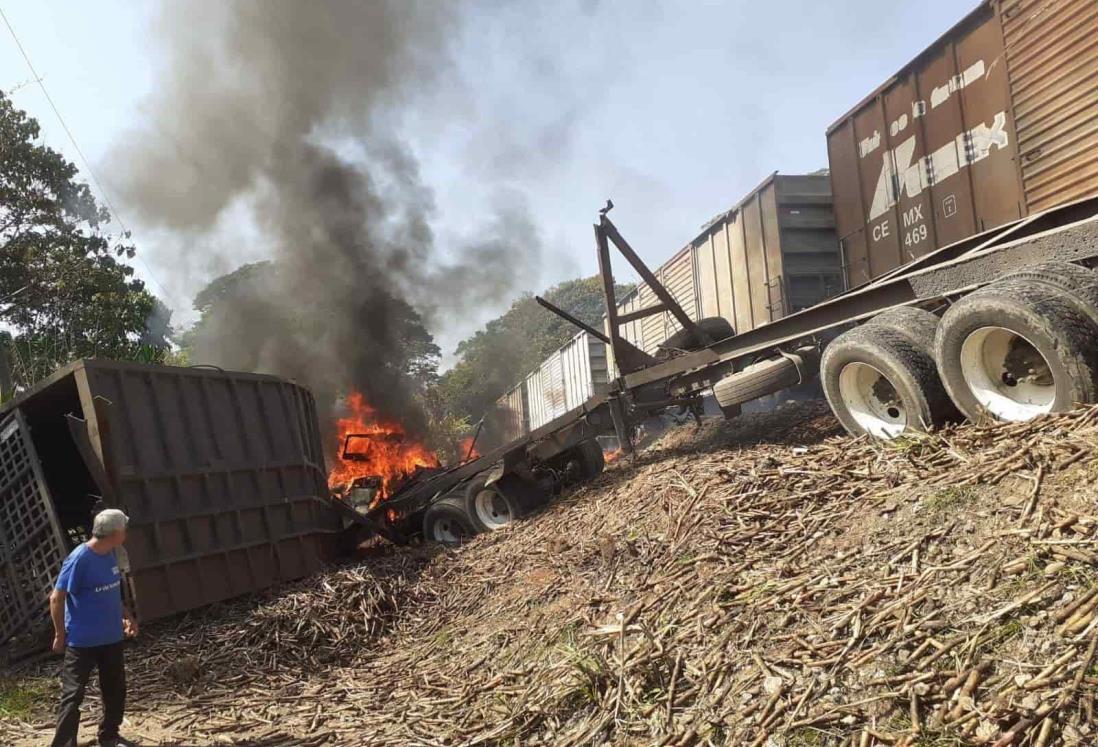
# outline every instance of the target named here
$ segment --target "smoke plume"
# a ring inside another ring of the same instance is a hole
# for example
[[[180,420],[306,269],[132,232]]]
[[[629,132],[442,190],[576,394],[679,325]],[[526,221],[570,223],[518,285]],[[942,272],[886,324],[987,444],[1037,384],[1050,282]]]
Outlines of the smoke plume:
[[[257,275],[218,324],[196,336],[197,362],[276,373],[308,384],[323,403],[352,388],[362,391],[373,405],[415,429],[423,426],[404,372],[394,368],[408,305],[435,321],[511,297],[514,266],[537,262],[538,241],[520,198],[505,195],[475,241],[441,251],[432,232],[433,195],[421,180],[417,160],[399,138],[400,113],[422,88],[437,84],[452,70],[450,42],[462,19],[463,4],[422,0],[330,0],[320,3],[293,0],[170,3],[160,18],[158,32],[167,41],[167,65],[141,130],[130,134],[111,161],[125,166],[116,179],[142,224],[185,236],[191,252],[220,244],[210,239],[219,221],[243,208],[269,245],[274,270]]]

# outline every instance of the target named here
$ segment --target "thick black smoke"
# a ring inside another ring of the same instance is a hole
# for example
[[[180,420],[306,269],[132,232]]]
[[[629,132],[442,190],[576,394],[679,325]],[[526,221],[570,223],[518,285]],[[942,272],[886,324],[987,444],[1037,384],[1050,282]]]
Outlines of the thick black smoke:
[[[220,221],[242,209],[251,216],[269,247],[276,271],[262,275],[219,324],[195,337],[200,362],[278,373],[307,383],[324,402],[354,387],[384,412],[417,429],[423,423],[406,376],[389,365],[396,357],[408,304],[433,321],[512,296],[514,268],[537,261],[538,242],[520,200],[509,200],[487,219],[478,239],[441,256],[430,226],[434,207],[431,191],[421,183],[417,162],[399,138],[399,114],[421,87],[437,84],[451,71],[449,42],[461,21],[462,3],[408,0],[237,0],[169,3],[159,23],[170,55],[143,129],[130,135],[111,161],[124,167],[119,177],[128,202],[146,224],[188,237],[190,251],[201,251]]]

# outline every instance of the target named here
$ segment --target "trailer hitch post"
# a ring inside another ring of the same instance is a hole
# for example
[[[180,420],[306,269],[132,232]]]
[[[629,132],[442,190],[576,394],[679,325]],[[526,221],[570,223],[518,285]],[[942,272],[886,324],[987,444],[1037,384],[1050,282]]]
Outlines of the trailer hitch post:
[[[635,447],[632,435],[632,430],[627,412],[627,406],[624,393],[619,392],[610,396],[608,402],[611,417],[619,446],[625,453],[631,456],[635,453]]]

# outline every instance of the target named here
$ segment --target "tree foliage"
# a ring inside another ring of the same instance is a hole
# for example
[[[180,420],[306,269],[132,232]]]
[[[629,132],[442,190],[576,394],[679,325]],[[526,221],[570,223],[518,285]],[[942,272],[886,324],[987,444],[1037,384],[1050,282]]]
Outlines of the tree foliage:
[[[77,168],[53,150],[37,142],[40,132],[37,122],[13,106],[9,98],[0,91],[0,326],[0,351],[6,358],[15,387],[27,387],[67,362],[83,357],[158,360],[166,348],[163,336],[146,336],[147,322],[157,302],[122,258],[133,258],[135,250],[127,235],[113,237],[103,231],[110,221],[109,211],[98,205],[87,185],[76,181]]]
[[[578,331],[573,325],[538,305],[531,294],[526,294],[512,304],[510,309],[457,346],[459,361],[439,379],[434,406],[449,415],[476,421],[481,417],[497,399],[558,348],[565,344]],[[549,301],[586,323],[601,329],[604,307],[601,281],[598,275],[559,283],[543,294]],[[631,289],[627,286],[618,286],[619,296]]]

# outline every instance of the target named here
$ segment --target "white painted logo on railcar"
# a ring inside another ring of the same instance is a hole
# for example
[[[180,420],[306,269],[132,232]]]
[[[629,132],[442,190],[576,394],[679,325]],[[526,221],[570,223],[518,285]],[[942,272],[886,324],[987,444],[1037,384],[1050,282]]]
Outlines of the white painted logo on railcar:
[[[918,197],[926,188],[940,183],[969,166],[989,157],[993,151],[1007,148],[1010,144],[1006,111],[1000,111],[990,121],[960,132],[951,140],[930,154],[917,160],[913,159],[917,141],[914,133],[896,147],[881,154],[882,163],[867,220],[872,223],[888,213],[905,195],[909,198]],[[910,115],[905,112],[888,124],[888,132],[892,139],[900,137],[913,122],[945,103],[961,90],[987,77],[989,71],[983,60],[979,60],[958,75],[950,77],[944,84],[933,88],[929,100],[918,100],[912,103]],[[915,206],[902,216],[905,246],[911,247],[928,239],[928,232],[921,206]],[[859,156],[864,158],[878,151],[883,139],[881,133],[875,130],[872,135],[859,141]],[[875,242],[890,236],[896,231],[887,219],[872,226],[869,230]],[[957,210],[955,195],[948,195],[942,203],[944,217],[951,217]]]
[[[1006,112],[998,112],[990,124],[985,123],[961,133],[931,154],[912,163],[916,142],[916,135],[910,137],[890,152],[886,152],[870,210],[869,221],[876,220],[894,206],[902,196],[916,197],[925,189],[956,174],[963,168],[987,158],[994,149],[1005,149],[1009,144],[1009,136],[1006,127]]]

